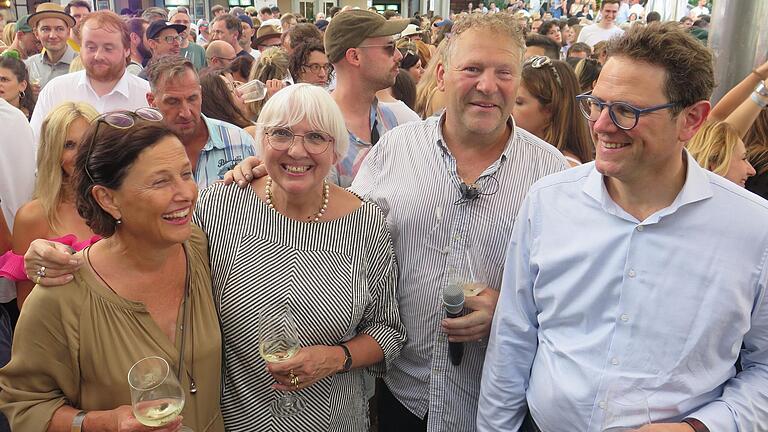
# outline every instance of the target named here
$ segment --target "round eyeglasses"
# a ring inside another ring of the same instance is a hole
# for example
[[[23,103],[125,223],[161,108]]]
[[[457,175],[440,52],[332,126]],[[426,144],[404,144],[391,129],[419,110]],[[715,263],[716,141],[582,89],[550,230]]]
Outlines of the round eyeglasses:
[[[269,146],[278,151],[286,151],[294,144],[296,136],[303,138],[304,147],[309,154],[323,154],[335,140],[332,136],[324,132],[316,131],[311,131],[302,135],[296,134],[290,129],[282,127],[274,127],[266,130],[265,132]]]
[[[576,96],[582,114],[591,122],[597,122],[604,108],[608,108],[609,112],[609,116],[614,124],[620,129],[627,131],[633,129],[637,124],[641,116],[660,110],[674,107],[676,103],[669,103],[641,109],[624,102],[606,102],[588,93]]]

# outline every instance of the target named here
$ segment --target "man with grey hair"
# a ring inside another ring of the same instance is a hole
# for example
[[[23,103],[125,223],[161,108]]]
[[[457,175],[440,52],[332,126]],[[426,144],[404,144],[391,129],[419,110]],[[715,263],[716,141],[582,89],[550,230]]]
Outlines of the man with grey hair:
[[[515,17],[505,14],[470,14],[455,23],[443,57],[437,59],[437,88],[445,94],[447,108],[440,116],[402,125],[385,134],[364,161],[350,189],[375,202],[384,210],[391,225],[400,272],[398,295],[401,317],[409,338],[400,355],[388,369],[379,397],[380,432],[423,431],[474,432],[483,361],[499,289],[504,253],[516,214],[530,185],[541,177],[568,168],[563,156],[552,146],[516,126],[510,115],[520,83],[525,44]],[[462,317],[448,317],[442,305],[454,287],[464,288],[466,298],[462,303],[466,310]],[[463,356],[449,355],[451,345],[463,347]]]
[[[151,91],[145,95],[150,106],[157,108],[163,115],[166,126],[179,136],[185,148],[193,169],[195,179],[199,187],[203,188],[223,178],[224,174],[245,157],[256,155],[255,143],[252,137],[242,129],[229,123],[207,117],[202,114],[202,92],[197,72],[191,62],[178,56],[168,56],[157,59],[146,69]]]
[[[164,21],[168,21],[168,13],[166,9],[159,7],[150,7],[144,10],[141,17],[146,20],[151,24],[152,22],[160,20]]]

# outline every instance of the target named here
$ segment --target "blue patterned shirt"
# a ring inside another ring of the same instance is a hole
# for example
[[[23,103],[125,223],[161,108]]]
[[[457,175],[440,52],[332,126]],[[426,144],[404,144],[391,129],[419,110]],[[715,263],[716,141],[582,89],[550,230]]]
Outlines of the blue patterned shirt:
[[[195,178],[199,188],[202,189],[215,182],[222,179],[225,173],[246,157],[256,155],[255,142],[252,136],[242,129],[232,124],[205,116],[201,114],[209,133],[209,138],[199,157],[195,170]]]

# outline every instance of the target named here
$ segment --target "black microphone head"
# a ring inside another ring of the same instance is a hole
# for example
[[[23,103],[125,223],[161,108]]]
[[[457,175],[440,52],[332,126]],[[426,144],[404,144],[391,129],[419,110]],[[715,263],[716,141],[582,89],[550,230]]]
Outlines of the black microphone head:
[[[456,280],[449,280],[448,284],[443,293],[443,301],[445,309],[450,313],[455,314],[461,313],[464,307],[465,296],[463,290],[462,284]]]

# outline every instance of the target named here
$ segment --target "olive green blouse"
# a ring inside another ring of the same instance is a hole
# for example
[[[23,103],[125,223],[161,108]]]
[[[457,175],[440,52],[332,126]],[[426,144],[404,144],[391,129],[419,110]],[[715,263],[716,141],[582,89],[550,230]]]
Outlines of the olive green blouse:
[[[209,262],[205,235],[196,226],[185,247],[190,267],[190,291],[188,315],[192,323],[182,332],[183,302],[178,315],[175,347],[153,320],[143,304],[122,298],[101,282],[87,265],[76,272],[72,282],[57,288],[35,288],[26,301],[15,332],[11,360],[0,372],[0,407],[15,431],[46,431],[55,410],[66,404],[84,410],[107,410],[132,403],[126,374],[133,364],[144,357],[155,355],[165,358],[174,372],[178,371],[179,357],[183,333],[186,338],[184,361],[185,366],[180,381],[186,392],[186,402],[182,413],[184,425],[191,427],[195,432],[224,432],[220,411],[221,340],[219,323],[212,298]],[[194,394],[189,391],[192,378],[198,390]]]

